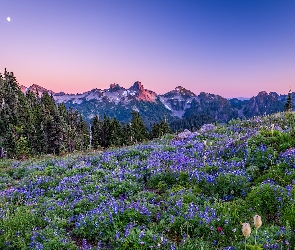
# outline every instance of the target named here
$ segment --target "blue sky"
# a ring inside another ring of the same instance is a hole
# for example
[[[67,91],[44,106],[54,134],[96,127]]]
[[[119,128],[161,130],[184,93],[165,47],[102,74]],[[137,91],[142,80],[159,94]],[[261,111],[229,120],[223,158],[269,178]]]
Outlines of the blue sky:
[[[27,86],[37,84],[57,92],[62,91],[70,93],[82,92],[97,88],[108,88],[111,83],[117,83],[124,87],[128,87],[138,80],[147,88],[161,94],[169,91],[180,85],[191,90],[197,94],[202,91],[221,95],[227,97],[250,97],[263,90],[270,92],[287,93],[295,84],[295,1],[256,0],[226,1],[209,0],[199,1],[154,1],[138,1],[41,0],[1,0],[0,26],[2,35],[0,41],[1,51],[0,70],[7,69],[14,72],[19,82]],[[10,23],[5,19],[10,16]]]

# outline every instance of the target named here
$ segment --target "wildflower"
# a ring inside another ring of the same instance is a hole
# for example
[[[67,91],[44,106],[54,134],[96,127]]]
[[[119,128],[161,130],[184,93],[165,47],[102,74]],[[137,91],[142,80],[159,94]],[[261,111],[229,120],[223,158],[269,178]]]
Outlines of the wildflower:
[[[254,223],[256,230],[255,240],[255,244],[256,246],[257,231],[261,226],[262,224],[261,216],[257,215],[255,215],[253,219],[254,219]]]
[[[255,215],[254,218],[254,224],[256,229],[259,229],[261,227],[262,223],[261,216],[257,215]]]
[[[246,240],[249,235],[250,237],[251,232],[251,228],[249,223],[242,223],[242,232],[245,237],[245,250],[246,250]]]
[[[205,160],[206,162],[207,156],[205,154],[203,157],[203,162],[205,166]]]
[[[251,228],[249,223],[242,223],[242,232],[245,237],[250,236],[251,232]]]
[[[222,232],[222,228],[218,226],[217,229],[220,234]]]

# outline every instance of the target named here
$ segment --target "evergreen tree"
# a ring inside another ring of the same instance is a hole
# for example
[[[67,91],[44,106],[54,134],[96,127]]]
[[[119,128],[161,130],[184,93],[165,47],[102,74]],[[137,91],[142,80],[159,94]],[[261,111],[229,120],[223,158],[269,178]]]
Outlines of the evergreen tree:
[[[139,113],[135,111],[132,111],[132,117],[131,124],[133,135],[133,140],[134,140],[138,142],[142,142],[144,140],[148,138],[148,133],[144,124],[142,118],[141,118]]]
[[[8,157],[26,158],[30,155],[34,155],[46,153],[50,153],[59,154],[63,150],[70,152],[87,148],[89,144],[89,133],[87,125],[83,120],[81,115],[78,112],[71,109],[67,110],[64,104],[61,104],[57,107],[52,95],[45,92],[40,97],[38,92],[27,91],[25,95],[22,91],[13,73],[10,73],[5,70],[4,75],[0,74],[0,143],[3,151],[7,152]]]
[[[49,116],[48,112],[47,112],[44,104],[42,104],[42,101],[38,94],[36,94],[36,105],[34,109],[34,124],[36,131],[36,136],[37,142],[34,146],[34,147],[39,154],[47,153],[47,142],[46,137],[47,139],[46,132],[46,117]]]
[[[28,91],[25,96],[26,100],[26,107],[23,111],[28,113],[25,124],[24,125],[24,129],[29,148],[31,149],[31,154],[36,155],[41,153],[39,146],[40,140],[39,142],[38,135],[38,129],[40,129],[40,122],[37,118],[37,114],[36,110],[39,108],[39,104],[36,96],[33,92],[29,91]]]
[[[68,112],[67,117],[66,131],[67,150],[69,152],[73,152],[76,148],[77,138],[78,116],[78,112],[73,110],[71,107]]]
[[[164,120],[163,120],[159,123],[155,123],[152,127],[151,134],[150,132],[150,136],[151,140],[153,138],[157,138],[163,136],[163,135],[168,133],[172,133],[168,123]]]
[[[284,111],[288,112],[293,110],[291,109],[293,108],[292,105],[292,96],[291,89],[288,94],[288,95],[285,106],[284,107]]]
[[[15,157],[16,145],[16,138],[15,134],[16,134],[14,126],[11,124],[9,124],[8,128],[7,128],[5,137],[4,138],[4,147],[7,152],[8,159],[9,158],[13,158]]]
[[[57,108],[54,100],[52,96],[53,95],[50,95],[46,92],[45,91],[42,95],[41,100],[41,104],[43,108],[43,113],[47,114],[52,115],[55,113]]]
[[[190,117],[177,120],[174,121],[170,123],[170,127],[172,131],[172,132],[181,131],[188,129],[193,131],[198,129],[204,124],[213,123],[216,121],[212,117],[204,114],[198,114]]]
[[[0,117],[0,136],[5,136],[7,132],[10,122],[10,109],[8,105],[9,104],[3,103],[1,110]]]
[[[54,112],[54,114],[52,115],[48,115],[46,118],[46,125],[45,129],[46,137],[47,149],[47,153],[52,154],[60,154],[62,145],[63,138],[62,134],[61,119],[58,113],[59,112]]]
[[[16,142],[15,155],[17,158],[22,160],[28,158],[30,155],[30,151],[28,141],[24,136],[20,136],[17,140]]]
[[[92,139],[91,143],[93,148],[96,149],[101,145],[101,138],[102,124],[99,120],[97,114],[93,119],[91,127],[92,133]]]
[[[121,144],[124,145],[128,145],[132,144],[132,136],[133,134],[131,124],[125,124],[124,126],[123,124],[121,131],[122,131],[121,134]]]
[[[109,147],[111,144],[111,132],[112,134],[111,127],[111,122],[110,117],[109,117],[105,114],[104,113],[104,118],[102,128],[101,141],[101,145],[104,147]]]
[[[2,94],[2,104],[5,105],[6,103],[9,114],[9,123],[14,124],[12,125],[17,125],[19,113],[18,111],[19,103],[19,96],[23,94],[21,91],[13,72],[10,73],[5,70],[4,77],[3,91]]]
[[[115,146],[121,146],[122,141],[121,130],[121,126],[119,122],[116,118],[114,118],[111,120],[110,129],[110,145]]]
[[[89,130],[87,124],[83,119],[81,113],[79,116],[79,120],[77,126],[77,150],[84,150],[88,148],[89,146]]]

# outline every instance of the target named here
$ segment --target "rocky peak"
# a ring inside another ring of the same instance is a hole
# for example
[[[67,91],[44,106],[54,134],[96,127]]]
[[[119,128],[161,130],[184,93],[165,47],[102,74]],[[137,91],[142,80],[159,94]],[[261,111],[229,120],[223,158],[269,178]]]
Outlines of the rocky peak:
[[[20,86],[20,90],[24,93],[26,93],[28,88],[23,85],[18,85]]]
[[[188,90],[181,86],[177,86],[175,89],[175,91],[179,92],[181,95],[191,96],[190,97],[196,96],[192,91]]]
[[[204,92],[200,92],[199,97],[202,98],[208,98],[213,97],[216,95]]]
[[[117,91],[123,89],[119,84],[113,83],[114,84],[110,84],[109,92],[110,91]]]
[[[259,92],[257,96],[259,97],[268,96],[268,93],[266,91],[262,91],[260,92]]]
[[[141,82],[137,81],[133,84],[133,86],[128,89],[130,90],[143,92],[144,90],[144,88]]]
[[[279,99],[279,95],[275,92],[271,92],[268,94],[276,99]]]
[[[36,93],[37,92],[42,95],[43,92],[47,92],[51,94],[55,94],[53,91],[49,90],[46,89],[36,84],[34,84],[27,89],[29,90]]]
[[[137,81],[127,90],[136,92],[135,95],[135,96],[137,100],[153,102],[156,100],[157,94],[155,92],[145,89],[141,82]]]
[[[193,91],[188,90],[181,86],[177,86],[175,89],[163,95],[167,98],[176,97],[174,96],[179,96],[179,95],[185,98],[195,97],[197,95],[192,92]]]

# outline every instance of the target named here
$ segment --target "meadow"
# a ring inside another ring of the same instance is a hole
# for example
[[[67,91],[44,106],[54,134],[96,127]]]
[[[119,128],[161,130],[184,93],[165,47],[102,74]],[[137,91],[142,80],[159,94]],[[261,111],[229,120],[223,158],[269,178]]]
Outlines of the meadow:
[[[173,139],[175,135],[167,135],[146,143],[127,147],[110,149],[103,152],[78,153],[60,157],[48,157],[24,161],[0,160],[0,249],[180,249],[294,249],[295,209],[294,205],[295,191],[295,112],[287,112],[245,120],[236,120],[198,131],[187,138],[182,140]],[[255,215],[261,216],[262,226],[256,228],[253,219]],[[249,223],[251,233],[242,231],[242,223]]]

